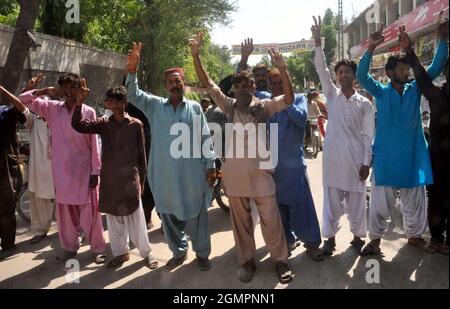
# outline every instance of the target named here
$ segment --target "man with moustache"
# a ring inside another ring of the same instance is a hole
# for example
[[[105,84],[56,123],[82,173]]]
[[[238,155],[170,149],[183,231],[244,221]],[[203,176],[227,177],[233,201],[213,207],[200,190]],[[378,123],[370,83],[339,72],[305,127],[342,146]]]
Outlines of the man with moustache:
[[[152,137],[152,144],[148,167],[148,177],[151,189],[154,195],[157,211],[161,216],[165,236],[173,256],[164,267],[168,270],[173,270],[182,264],[187,258],[188,243],[186,234],[189,234],[197,257],[198,266],[201,271],[207,271],[211,267],[209,257],[211,251],[210,234],[208,227],[208,217],[207,210],[211,204],[212,195],[211,188],[214,183],[216,174],[214,167],[215,156],[211,147],[206,155],[203,150],[200,158],[193,158],[192,149],[196,147],[201,150],[204,143],[210,136],[205,116],[199,103],[188,100],[184,97],[186,85],[184,71],[180,68],[169,69],[164,72],[165,88],[169,95],[168,99],[146,93],[139,88],[137,78],[138,66],[143,43],[133,43],[133,48],[128,56],[127,65],[128,74],[126,82],[128,100],[144,113],[148,119],[151,127]],[[195,118],[201,119],[201,129],[203,133],[200,140],[189,141],[190,147],[190,157],[173,158],[171,151],[171,146],[178,137],[170,134],[174,124],[181,123],[188,125],[192,137]]]

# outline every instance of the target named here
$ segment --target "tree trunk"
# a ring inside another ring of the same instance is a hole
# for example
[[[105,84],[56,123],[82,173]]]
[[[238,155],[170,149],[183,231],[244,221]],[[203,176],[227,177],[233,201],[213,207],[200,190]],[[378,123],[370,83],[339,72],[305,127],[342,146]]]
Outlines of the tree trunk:
[[[14,32],[4,69],[1,77],[0,82],[5,88],[14,93],[16,92],[19,85],[21,73],[23,69],[27,54],[32,44],[27,32],[33,30],[37,17],[41,0],[19,0],[20,12],[16,24],[16,28]]]

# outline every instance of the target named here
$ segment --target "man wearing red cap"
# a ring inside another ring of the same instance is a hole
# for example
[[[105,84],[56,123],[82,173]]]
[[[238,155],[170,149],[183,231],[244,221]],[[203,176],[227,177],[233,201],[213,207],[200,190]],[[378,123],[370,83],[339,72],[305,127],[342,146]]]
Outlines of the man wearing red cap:
[[[186,85],[184,71],[180,68],[169,69],[164,72],[165,82],[165,88],[169,94],[168,99],[146,93],[139,89],[136,75],[143,43],[133,43],[133,48],[128,57],[127,66],[128,74],[126,83],[128,100],[144,113],[148,119],[151,127],[152,137],[152,144],[148,168],[148,176],[150,187],[155,199],[157,212],[161,214],[161,219],[164,233],[173,256],[164,267],[168,270],[172,270],[181,265],[187,258],[188,243],[186,234],[190,235],[200,270],[210,270],[209,256],[211,251],[210,234],[208,229],[207,210],[211,203],[212,193],[210,189],[214,183],[215,179],[214,161],[215,157],[212,147],[202,150],[202,146],[206,140],[210,138],[209,128],[200,104],[186,99],[184,95]],[[202,130],[201,138],[194,133],[192,138],[183,140],[185,128],[191,134],[196,128]],[[180,140],[183,147],[173,146],[179,144]],[[201,153],[195,154],[199,148]],[[178,136],[180,130],[182,135]]]

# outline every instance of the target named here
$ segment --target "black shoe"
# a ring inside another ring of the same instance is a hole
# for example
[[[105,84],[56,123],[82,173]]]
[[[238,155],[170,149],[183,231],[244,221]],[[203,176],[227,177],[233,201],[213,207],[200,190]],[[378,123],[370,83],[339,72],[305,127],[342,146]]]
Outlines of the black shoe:
[[[178,267],[184,263],[184,260],[185,262],[187,258],[187,254],[177,259],[175,258],[171,258],[164,267],[164,268],[168,270],[172,270]]]
[[[2,249],[4,250],[0,251],[0,260],[3,260],[9,258],[15,254],[17,253],[16,247],[14,245],[13,247],[6,249]]]
[[[64,263],[69,260],[75,258],[77,254],[77,252],[64,251],[61,255],[55,257],[54,263],[56,264],[60,264]]]
[[[254,273],[255,273],[256,269],[254,259],[251,259],[240,267],[239,272],[239,280],[242,282],[247,283],[252,281]]]
[[[197,263],[200,271],[209,271],[211,268],[211,263],[209,259],[210,258],[202,258],[198,256],[197,257]]]
[[[324,254],[329,256],[333,255],[333,254],[336,249],[336,247],[335,238],[331,238],[325,241],[323,246],[321,249]]]
[[[30,241],[31,244],[36,244],[40,242],[45,238],[47,237],[47,234],[43,234],[45,235],[37,235],[33,237]]]
[[[350,243],[351,245],[355,250],[358,254],[360,254],[365,244],[365,241],[360,238],[356,237],[354,237],[354,238]]]

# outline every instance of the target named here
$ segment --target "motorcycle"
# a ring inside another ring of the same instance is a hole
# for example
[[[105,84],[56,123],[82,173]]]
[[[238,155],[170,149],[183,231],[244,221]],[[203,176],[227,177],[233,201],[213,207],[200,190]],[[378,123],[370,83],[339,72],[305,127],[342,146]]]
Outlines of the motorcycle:
[[[228,213],[229,213],[230,209],[229,202],[222,184],[222,171],[221,173],[222,162],[220,159],[216,159],[217,178],[213,188],[213,196],[212,201],[216,200],[216,201],[220,208]]]
[[[29,144],[22,141],[19,146],[19,155],[18,159],[19,171],[19,184],[17,192],[16,207],[17,212],[21,219],[28,224],[31,224],[31,202],[30,193],[28,189],[28,163],[30,151]]]
[[[321,142],[319,125],[318,124],[318,119],[308,119],[306,123],[306,132],[305,136],[304,147],[305,151],[309,152],[314,158],[317,158],[319,152],[322,147]],[[311,151],[308,150],[310,147]]]

